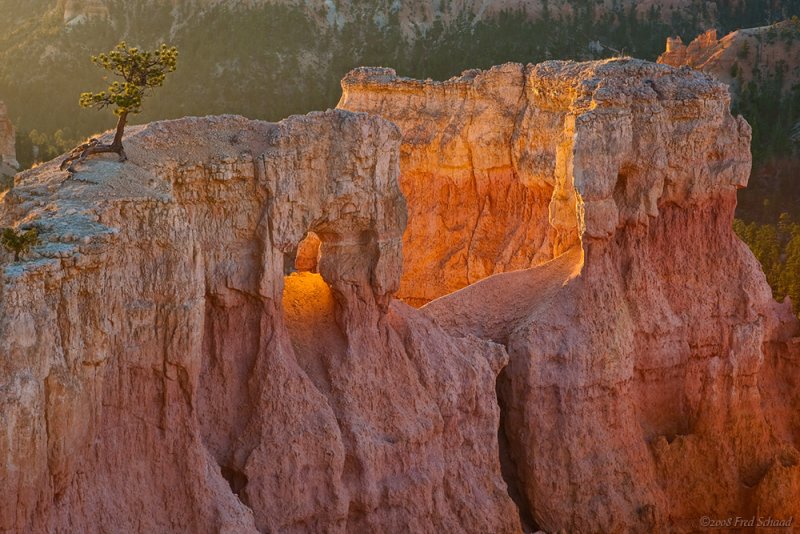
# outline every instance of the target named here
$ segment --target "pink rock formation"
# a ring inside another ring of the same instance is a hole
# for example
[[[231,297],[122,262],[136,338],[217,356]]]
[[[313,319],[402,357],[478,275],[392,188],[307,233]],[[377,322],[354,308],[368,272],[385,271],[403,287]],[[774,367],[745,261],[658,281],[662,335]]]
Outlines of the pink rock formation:
[[[309,232],[298,246],[295,263],[295,267],[298,271],[309,272],[318,272],[319,256],[321,241],[315,233]]]
[[[800,517],[800,402],[796,390],[800,376],[800,329],[787,304],[776,305],[756,259],[731,230],[736,189],[745,186],[750,171],[750,128],[743,119],[730,116],[727,88],[700,73],[631,60],[583,63],[549,62],[535,66],[507,65],[440,83],[399,79],[388,69],[360,69],[345,77],[342,106],[396,119],[403,133],[401,186],[408,192],[410,223],[404,241],[406,293],[413,292],[419,257],[433,256],[436,250],[469,254],[474,248],[456,238],[452,250],[441,247],[453,227],[440,214],[464,210],[464,197],[483,200],[467,177],[493,183],[492,172],[512,176],[517,183],[540,192],[516,226],[491,199],[470,214],[472,222],[495,217],[505,222],[509,238],[524,228],[528,243],[563,243],[550,249],[555,259],[524,271],[497,274],[421,308],[454,335],[475,335],[507,345],[511,363],[501,374],[498,390],[503,414],[501,447],[506,478],[530,526],[550,531],[607,532],[691,531],[702,527],[702,517]],[[442,204],[434,212],[422,192],[423,185]],[[463,273],[469,263],[463,262],[447,274]],[[434,269],[446,267],[448,258],[439,257]],[[508,255],[495,256],[501,271]]]
[[[391,300],[399,281],[405,205],[397,186],[399,135],[394,126],[376,117],[333,110],[272,124],[235,117],[178,120],[131,129],[126,141],[128,163],[99,159],[87,162],[72,179],[57,170],[57,161],[25,173],[0,204],[0,225],[39,223],[43,242],[25,262],[4,262],[0,284],[0,442],[0,532],[319,532],[414,531],[519,532],[519,520],[500,473],[497,439],[499,415],[494,380],[508,359],[502,346],[472,338],[453,338],[418,311]],[[284,278],[284,265],[309,230],[321,239],[320,275],[304,273]]]
[[[742,88],[752,80],[765,81],[775,76],[780,69],[784,90],[788,90],[800,82],[800,69],[796,69],[796,59],[800,54],[800,21],[785,21],[768,26],[738,30],[718,39],[716,30],[709,30],[686,45],[680,38],[668,38],[665,52],[658,58],[658,62],[678,67],[687,66],[705,72],[738,89]]]

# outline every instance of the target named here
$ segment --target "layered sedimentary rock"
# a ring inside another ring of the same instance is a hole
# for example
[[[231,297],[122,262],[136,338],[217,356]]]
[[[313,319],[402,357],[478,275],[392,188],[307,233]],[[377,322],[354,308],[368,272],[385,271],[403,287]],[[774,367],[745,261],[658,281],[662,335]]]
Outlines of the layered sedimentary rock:
[[[737,91],[745,88],[750,81],[761,83],[773,80],[780,81],[783,90],[791,90],[800,80],[800,69],[797,68],[796,59],[800,54],[800,23],[795,19],[785,21],[768,26],[736,30],[719,39],[716,30],[712,29],[702,34],[686,45],[680,37],[668,38],[665,52],[658,58],[658,62],[674,66],[688,66],[713,75],[720,80],[733,86]]]
[[[494,379],[508,359],[503,347],[483,340],[450,336],[425,315],[391,299],[399,284],[405,205],[397,185],[399,134],[394,126],[376,117],[333,110],[271,124],[234,117],[177,120],[132,129],[126,138],[127,164],[101,158],[86,162],[72,178],[53,162],[26,173],[0,203],[0,225],[39,225],[42,241],[22,263],[3,259],[0,283],[0,465],[0,532],[318,532],[415,531],[517,532],[521,526],[501,475],[497,449],[498,410]],[[290,273],[299,244],[309,231],[320,237],[318,272]]]
[[[409,204],[409,222],[403,241],[406,252],[399,297],[418,306],[495,273],[527,268],[547,261],[577,241],[577,231],[569,213],[570,192],[554,180],[556,167],[566,165],[565,145],[570,134],[563,129],[563,113],[527,105],[525,73],[521,66],[509,64],[492,70],[490,76],[474,71],[443,83],[398,78],[392,69],[359,69],[348,74],[342,82],[343,92],[339,108],[374,112],[396,123],[403,133],[400,186]],[[548,211],[550,198],[564,199],[564,207]]]
[[[525,245],[545,244],[538,259],[520,246],[520,257],[535,264],[550,253],[555,259],[523,271],[496,274],[420,309],[454,335],[474,335],[506,345],[511,360],[497,383],[503,415],[501,446],[506,479],[528,525],[549,531],[594,532],[690,531],[702,527],[702,517],[800,517],[800,403],[796,390],[800,374],[799,326],[788,304],[775,304],[758,262],[731,230],[737,188],[745,187],[750,169],[750,128],[743,119],[730,116],[727,88],[699,72],[631,60],[592,63],[550,62],[534,66],[506,65],[439,83],[402,79],[389,69],[360,69],[345,77],[342,107],[376,113],[397,121],[403,135],[401,184],[408,197],[411,220],[404,241],[406,294],[413,293],[422,258],[445,252],[435,265],[463,283],[470,281],[469,260],[448,268],[450,258],[460,253],[470,259],[474,246],[441,214],[467,212],[476,226],[493,219],[504,224],[505,240],[526,232]],[[538,193],[527,198],[526,217],[507,217],[506,208],[490,195],[507,191],[510,183]],[[506,271],[506,249],[498,246],[494,264]],[[492,264],[490,248],[483,248],[487,264]],[[428,204],[423,188],[437,202]]]

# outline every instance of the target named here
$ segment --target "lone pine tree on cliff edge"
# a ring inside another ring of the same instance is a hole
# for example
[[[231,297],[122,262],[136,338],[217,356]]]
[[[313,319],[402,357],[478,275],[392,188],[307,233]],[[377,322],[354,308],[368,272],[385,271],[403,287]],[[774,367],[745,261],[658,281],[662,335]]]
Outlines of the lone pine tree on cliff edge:
[[[122,141],[128,115],[140,113],[143,99],[150,94],[154,88],[163,86],[166,75],[176,70],[178,50],[163,43],[156,51],[142,51],[135,47],[130,47],[123,41],[108,53],[102,53],[91,58],[92,62],[120,77],[123,81],[115,81],[104,91],[98,93],[86,92],[81,94],[79,103],[82,107],[100,109],[113,106],[115,114],[118,118],[114,138],[111,144],[100,143],[98,139],[94,138],[74,149],[61,164],[61,169],[74,173],[74,165],[83,161],[91,155],[103,153],[117,153],[121,162],[127,160]]]

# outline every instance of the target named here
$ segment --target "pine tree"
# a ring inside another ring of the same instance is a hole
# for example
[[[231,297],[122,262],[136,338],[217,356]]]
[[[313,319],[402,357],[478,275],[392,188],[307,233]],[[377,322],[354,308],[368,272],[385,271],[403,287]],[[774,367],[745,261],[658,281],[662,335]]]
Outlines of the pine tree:
[[[74,164],[83,161],[90,155],[102,153],[118,153],[121,162],[127,160],[122,141],[129,114],[141,113],[143,99],[151,93],[152,89],[163,86],[166,75],[176,70],[178,50],[163,43],[156,51],[141,51],[135,47],[129,47],[123,40],[112,51],[91,57],[92,62],[120,77],[122,81],[114,81],[106,90],[97,93],[85,92],[80,95],[80,106],[87,108],[103,109],[112,106],[118,119],[114,138],[111,144],[102,144],[96,138],[76,148],[61,164],[61,168],[75,173]]]

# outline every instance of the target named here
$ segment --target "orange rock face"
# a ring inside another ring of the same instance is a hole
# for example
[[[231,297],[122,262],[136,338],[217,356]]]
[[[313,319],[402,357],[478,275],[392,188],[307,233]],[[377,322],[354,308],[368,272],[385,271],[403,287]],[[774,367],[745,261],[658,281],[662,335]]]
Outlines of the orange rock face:
[[[559,219],[563,212],[555,208],[551,219],[549,203],[555,197],[568,199],[569,195],[554,179],[556,167],[566,165],[562,114],[526,106],[526,73],[521,65],[506,65],[492,70],[490,76],[473,73],[442,83],[397,78],[391,69],[362,69],[351,72],[342,82],[343,92],[339,108],[377,113],[398,125],[403,133],[400,186],[409,204],[409,223],[404,236],[404,267],[398,297],[413,305],[421,305],[498,272],[523,269],[545,262],[578,240],[573,222],[565,228]]]
[[[421,308],[454,335],[474,335],[506,345],[511,360],[497,384],[503,416],[500,442],[506,479],[528,526],[549,531],[693,531],[703,526],[702,518],[769,516],[787,519],[800,515],[797,382],[800,377],[797,321],[787,305],[775,304],[756,259],[731,230],[736,189],[745,186],[750,168],[750,128],[743,119],[731,117],[726,87],[701,74],[632,60],[580,64],[551,62],[535,66],[507,65],[437,84],[397,78],[390,70],[361,69],[345,78],[342,106],[396,118],[403,134],[403,185],[412,219],[404,238],[405,288],[413,287],[418,256],[431,256],[433,235],[448,236],[450,230],[430,208],[416,208],[418,176],[427,174],[429,191],[453,188],[459,167],[509,168],[520,182],[541,188],[543,205],[527,207],[536,216],[507,227],[508,236],[524,225],[542,242],[576,243],[564,253],[552,246],[553,260],[525,271],[496,274]],[[491,151],[469,160],[451,158],[451,153],[467,154],[476,129]],[[459,196],[440,195],[438,213],[460,210]],[[414,228],[424,228],[427,237],[418,240]],[[421,213],[429,214],[423,223],[412,220]],[[445,94],[455,103],[445,109]],[[501,270],[506,255],[496,259]]]
[[[232,117],[178,120],[131,129],[126,141],[129,163],[93,159],[69,180],[53,161],[25,174],[0,204],[0,224],[39,223],[42,241],[22,263],[3,258],[0,292],[0,449],[0,532],[359,532],[426,531],[519,532],[519,520],[501,475],[497,441],[499,418],[494,382],[508,359],[502,346],[481,340],[452,337],[418,311],[390,300],[399,283],[405,204],[397,186],[399,134],[394,126],[376,117],[333,110],[272,124]],[[318,273],[283,275],[308,231],[321,239]]]

